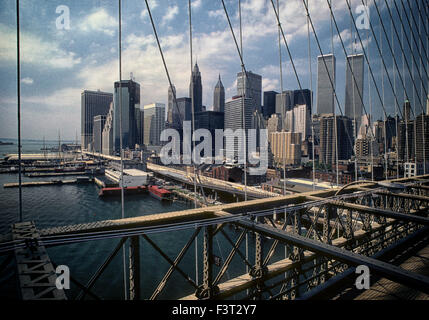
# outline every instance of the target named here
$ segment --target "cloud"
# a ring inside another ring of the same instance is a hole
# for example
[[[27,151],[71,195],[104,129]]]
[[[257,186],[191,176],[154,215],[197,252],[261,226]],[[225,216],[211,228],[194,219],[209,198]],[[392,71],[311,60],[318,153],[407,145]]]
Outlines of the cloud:
[[[22,79],[21,82],[25,84],[29,85],[33,84],[34,80],[32,78],[26,77]]]
[[[78,25],[79,29],[84,32],[101,32],[109,36],[113,36],[118,28],[118,23],[117,19],[109,15],[107,11],[103,8],[100,8],[90,14],[83,19]]]
[[[149,0],[148,3],[151,11],[152,13],[154,9],[158,7],[158,1],[156,0]],[[144,4],[145,8],[141,11],[140,16],[140,17],[142,20],[146,19],[147,16],[148,18],[148,12],[146,6],[146,4]]]
[[[39,66],[45,66],[53,68],[59,68],[70,69],[81,62],[81,58],[76,56],[74,52],[63,50],[65,49],[60,48],[59,43],[52,41],[47,41],[29,32],[21,31],[21,35],[20,39],[21,45],[21,63],[26,63]],[[0,24],[0,61],[9,62],[15,64],[16,62],[16,31],[10,27]]]
[[[192,8],[197,9],[199,9],[202,5],[202,0],[195,0],[193,1],[192,2]]]
[[[219,18],[224,16],[225,14],[223,9],[219,9],[217,10],[210,10],[208,13],[209,17],[214,18]]]
[[[164,25],[170,21],[174,19],[175,16],[179,13],[179,9],[177,5],[170,7],[168,7],[166,12],[163,17],[161,25]]]

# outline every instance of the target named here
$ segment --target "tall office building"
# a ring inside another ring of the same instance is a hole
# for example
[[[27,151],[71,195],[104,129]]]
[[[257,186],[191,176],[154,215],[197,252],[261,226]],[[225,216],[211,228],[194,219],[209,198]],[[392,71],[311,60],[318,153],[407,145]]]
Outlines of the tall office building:
[[[155,103],[144,106],[144,133],[143,137],[144,137],[143,141],[146,146],[160,146],[161,144],[160,136],[165,127],[165,105],[161,103]]]
[[[114,105],[112,101],[108,112],[103,130],[102,137],[102,149],[101,153],[105,154],[106,155],[112,155],[114,150],[113,132],[114,110]]]
[[[216,150],[215,140],[216,134],[216,129],[224,129],[224,112],[216,111],[204,111],[195,114],[195,130],[201,129],[205,129],[209,130],[211,134],[212,146],[212,154],[214,157],[219,150]]]
[[[399,160],[406,161],[410,161],[414,159],[415,153],[415,141],[414,143],[415,135],[414,128],[415,122],[413,121],[401,121],[398,125],[398,137],[397,135],[398,142],[398,154]]]
[[[356,125],[355,130],[360,127],[360,122],[363,112],[363,101],[361,100],[361,96],[363,100],[364,94],[363,90],[364,84],[364,58],[363,54],[358,54],[354,55],[347,56],[346,69],[346,80],[345,103],[345,116],[353,120],[356,119]]]
[[[415,121],[416,131],[416,147],[417,145],[416,154],[416,160],[420,163],[424,162],[429,163],[429,115],[425,115],[421,114],[421,115],[417,116]]]
[[[284,164],[291,165],[296,165],[300,164],[301,160],[301,144],[302,138],[300,133],[290,132],[286,132],[274,132],[270,133],[269,140],[272,153],[273,153],[274,161],[281,168]]]
[[[93,131],[94,117],[98,115],[105,115],[108,113],[110,104],[113,99],[113,94],[99,91],[94,91],[84,90],[81,94],[81,149],[87,149],[89,144],[92,143],[93,137]]]
[[[202,89],[201,74],[198,66],[197,63],[196,63],[192,72],[189,89],[189,97],[193,97],[194,109],[194,113],[201,112],[202,110]]]
[[[93,132],[93,144],[92,142],[93,151],[100,153],[102,152],[102,141],[103,131],[105,124],[106,120],[106,116],[104,115],[99,115],[94,117]]]
[[[266,119],[270,118],[272,114],[276,114],[276,95],[279,94],[275,91],[265,91],[263,94],[263,114]]]
[[[214,94],[213,111],[222,112],[224,112],[225,104],[225,90],[221,80],[221,78],[219,74],[219,78],[214,90]]]
[[[267,122],[267,125],[268,135],[273,132],[278,132],[282,130],[282,122],[281,115],[276,113],[275,113],[271,115]]]
[[[285,131],[301,133],[302,141],[305,141],[311,134],[311,111],[309,107],[305,104],[301,105],[297,104],[290,110],[286,112],[286,117],[284,123],[284,129]]]
[[[335,113],[335,96],[334,94],[336,82],[336,57],[332,54],[318,56],[317,83],[317,114],[331,114]]]
[[[261,111],[262,89],[262,78],[260,75],[250,72],[252,71],[247,71],[247,76],[242,72],[237,73],[237,96],[241,96],[245,95],[245,98],[249,98],[253,100],[254,110]]]
[[[174,104],[174,96],[176,93],[176,89],[174,85],[168,87],[168,100],[167,119],[168,123],[173,124],[173,113],[175,109],[177,111],[176,107]]]
[[[336,162],[336,152],[338,148],[338,160],[349,160],[353,153],[353,146],[351,142],[353,138],[352,132],[353,132],[352,122],[349,118],[341,116],[336,116],[332,114],[323,114],[320,118],[320,128],[319,161],[324,164],[329,165],[334,165]]]
[[[139,140],[137,128],[136,110],[140,109],[140,85],[132,80],[123,80],[120,82],[115,82],[114,87],[114,119],[113,132],[115,151],[119,153],[120,147],[120,120],[122,115],[122,145],[123,149],[134,149]],[[121,95],[122,99],[121,104],[119,103]],[[122,109],[119,109],[121,105]]]
[[[224,124],[224,129],[230,129],[234,131],[238,129],[243,129],[245,125],[246,131],[252,128],[252,119],[254,108],[254,100],[250,98],[244,98],[244,123],[243,120],[243,97],[237,97],[225,103]],[[234,154],[233,158],[236,160],[241,159],[245,159],[243,154],[240,155],[239,152],[244,149],[244,141],[240,146],[238,143],[238,139],[234,139]],[[233,138],[228,135],[230,134],[225,133],[225,138]],[[246,146],[246,150],[248,149]]]
[[[295,106],[300,105],[306,105],[311,117],[311,95],[312,97],[311,91],[307,89],[301,90],[288,90],[283,92],[276,95],[276,105],[275,109],[277,113],[281,115],[283,120],[283,129],[290,131],[290,129],[286,123],[287,119],[287,113],[292,110],[293,110]],[[303,132],[303,138],[307,137]]]

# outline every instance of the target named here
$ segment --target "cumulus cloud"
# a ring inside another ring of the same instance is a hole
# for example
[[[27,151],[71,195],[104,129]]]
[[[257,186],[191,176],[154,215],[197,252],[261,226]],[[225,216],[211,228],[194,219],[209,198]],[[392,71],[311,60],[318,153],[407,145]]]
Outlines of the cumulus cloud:
[[[156,0],[149,0],[148,2],[151,12],[156,8],[158,7],[158,1]],[[140,16],[140,18],[144,20],[147,16],[148,18],[148,12],[145,4],[144,3],[145,8],[141,11]]]
[[[164,25],[170,21],[174,19],[175,16],[179,13],[179,9],[177,5],[173,5],[175,6],[169,7],[167,8],[166,12],[163,17],[162,21],[162,25]]]
[[[113,36],[118,28],[118,23],[117,19],[109,15],[109,13],[103,8],[101,8],[91,13],[81,20],[82,21],[78,24],[78,28],[82,31],[87,32],[100,32],[110,36]]]
[[[70,69],[81,62],[81,58],[76,56],[76,53],[62,49],[58,43],[54,41],[47,41],[31,33],[25,31],[21,31],[21,63],[26,63],[39,66],[45,66],[55,68],[59,68]],[[0,61],[16,63],[16,31],[10,27],[0,24]]]

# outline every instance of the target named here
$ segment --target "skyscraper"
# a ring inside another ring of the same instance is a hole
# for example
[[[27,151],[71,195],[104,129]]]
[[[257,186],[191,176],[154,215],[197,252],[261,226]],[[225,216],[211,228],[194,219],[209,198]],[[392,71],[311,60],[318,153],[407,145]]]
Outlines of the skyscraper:
[[[265,91],[263,94],[263,114],[266,119],[270,118],[272,114],[276,113],[276,95],[279,94],[275,91]]]
[[[262,87],[262,78],[261,76],[251,72],[252,71],[247,71],[247,76],[242,72],[237,73],[237,95],[242,97],[245,93],[245,98],[249,98],[253,100],[254,110],[261,111]]]
[[[112,101],[108,112],[103,130],[102,137],[102,153],[108,155],[112,155],[114,150],[113,131],[114,109],[114,105]]]
[[[214,94],[213,111],[222,112],[224,112],[225,104],[225,90],[223,85],[221,81],[220,75],[219,74],[219,78],[214,90]]]
[[[250,98],[244,98],[244,118],[245,122],[243,124],[243,97],[237,97],[225,103],[224,124],[224,129],[230,129],[235,132],[238,129],[243,129],[245,124],[246,131],[251,128],[252,124],[252,119],[254,108],[254,100]],[[239,154],[240,150],[244,152],[244,142],[239,145],[239,140],[230,135],[225,132],[225,137],[230,139],[234,139],[234,160],[242,159],[246,159],[244,154]],[[248,149],[246,146],[246,150]]]
[[[202,110],[202,89],[201,74],[198,67],[197,63],[196,63],[192,72],[189,89],[189,97],[192,99],[193,96],[194,109],[194,113],[201,112]]]
[[[336,77],[336,60],[334,54],[328,54],[326,55],[318,56],[317,84],[317,114],[331,114],[335,113],[335,98],[334,94]]]
[[[144,108],[144,144],[147,146],[160,146],[161,144],[160,138],[161,134],[165,127],[165,105],[161,103],[153,103],[155,104],[145,105]]]
[[[335,116],[332,114],[323,114],[320,118],[320,162],[327,165],[334,165],[336,162],[336,151],[338,150],[338,160],[349,160],[353,153],[353,147],[351,142],[352,136],[352,122],[349,118],[341,116]],[[336,121],[336,127],[334,126]],[[338,142],[338,148],[336,146]]]
[[[420,114],[422,115],[417,116],[415,121],[416,131],[416,159],[418,163],[424,162],[429,163],[429,115]]]
[[[284,130],[291,131],[291,123],[294,122],[293,118],[294,112],[291,113],[296,106],[303,105],[307,107],[308,117],[309,117],[308,121],[312,120],[311,119],[311,91],[307,89],[301,90],[289,90],[282,93],[276,95],[276,113],[281,114],[283,122],[282,127]],[[308,135],[304,132],[302,132],[302,138],[305,139]],[[308,128],[311,128],[310,124]],[[286,115],[289,114],[289,117]]]
[[[114,116],[113,135],[115,150],[117,153],[120,149],[120,119],[122,114],[122,145],[123,149],[135,149],[135,144],[139,142],[137,128],[136,109],[140,109],[140,85],[132,80],[123,80],[120,82],[115,82],[114,87],[115,87],[114,96]],[[119,104],[120,96],[122,96],[121,105]],[[122,109],[120,110],[120,105]]]
[[[106,116],[104,115],[99,115],[94,117],[93,132],[93,150],[98,153],[102,153],[102,141],[103,131],[105,124],[106,120]]]
[[[93,138],[93,131],[94,117],[98,115],[105,115],[108,113],[110,104],[113,99],[113,94],[99,91],[94,91],[84,90],[81,94],[81,139],[82,149],[88,149],[88,144],[92,142]]]
[[[356,118],[356,122],[357,122],[355,130],[360,127],[360,120],[362,116],[363,112],[363,101],[361,100],[361,96],[363,100],[364,95],[363,91],[364,79],[364,58],[363,54],[353,55],[347,56],[346,69],[346,80],[345,103],[345,116],[353,120]]]
[[[168,100],[167,121],[171,124],[173,124],[173,115],[174,109],[178,110],[176,108],[174,105],[174,96],[176,93],[176,89],[174,85],[168,87]]]

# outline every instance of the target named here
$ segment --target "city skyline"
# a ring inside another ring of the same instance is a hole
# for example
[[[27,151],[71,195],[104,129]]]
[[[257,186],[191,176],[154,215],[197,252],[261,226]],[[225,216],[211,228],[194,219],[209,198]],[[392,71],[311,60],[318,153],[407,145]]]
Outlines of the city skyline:
[[[78,2],[70,4],[71,30],[57,30],[55,26],[56,12],[56,2],[42,10],[30,2],[21,1],[22,83],[22,107],[23,137],[56,139],[58,128],[50,128],[51,122],[41,115],[48,113],[60,125],[64,139],[74,139],[75,131],[79,131],[79,96],[82,89],[111,91],[112,83],[117,80],[117,6],[108,4],[101,6]],[[193,1],[194,31],[194,55],[203,73],[202,86],[206,88],[203,92],[203,104],[211,111],[212,101],[212,91],[221,73],[227,98],[233,96],[236,89],[236,74],[241,68],[220,2]],[[128,79],[131,71],[143,88],[142,105],[154,102],[167,103],[165,89],[168,85],[155,44],[153,34],[143,3],[131,2],[123,3],[123,79]],[[243,2],[243,36],[244,58],[247,69],[263,76],[262,91],[279,90],[277,31],[274,14],[268,3],[252,0]],[[150,1],[173,82],[177,87],[177,96],[187,96],[190,73],[188,31],[184,23],[187,13],[185,4],[174,0],[168,7],[161,6],[158,1]],[[280,15],[298,71],[303,86],[309,88],[305,23],[299,0],[281,4]],[[16,77],[14,54],[15,24],[13,15],[14,1],[6,1],[1,4],[0,16],[1,42],[0,70],[5,77],[12,79]],[[16,137],[16,116],[14,110],[16,103],[15,87],[13,82],[1,85],[0,110],[3,114],[0,137]],[[323,6],[314,17],[324,53],[330,53],[329,14],[328,6]],[[345,78],[345,60],[338,38],[334,33],[334,47],[337,58],[337,91],[339,100],[344,102],[344,90],[341,86]],[[337,3],[334,7],[345,44],[348,48],[352,46],[348,20],[340,14],[346,9],[345,3]],[[287,55],[283,49],[284,77],[284,89],[298,89]],[[320,54],[312,37],[313,89],[316,83],[316,57]],[[238,23],[237,9],[233,4],[226,2],[234,27]],[[386,92],[386,107],[389,113],[394,114],[394,106],[389,92]],[[370,39],[371,51],[376,55],[375,43]],[[382,116],[379,105],[376,109],[376,119]],[[373,67],[379,73],[378,58]],[[315,7],[310,4],[310,11],[316,12]],[[377,98],[373,96],[374,105],[378,104]],[[379,25],[374,17],[374,26]]]

